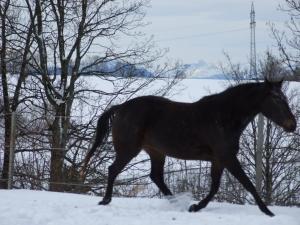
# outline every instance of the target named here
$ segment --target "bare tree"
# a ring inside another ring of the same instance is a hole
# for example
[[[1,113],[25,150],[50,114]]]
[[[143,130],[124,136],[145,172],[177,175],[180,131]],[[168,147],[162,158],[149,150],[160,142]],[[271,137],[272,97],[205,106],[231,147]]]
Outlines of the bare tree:
[[[15,1],[7,0],[5,1],[1,1],[0,6],[1,34],[1,57],[0,61],[1,73],[3,104],[4,122],[5,137],[4,138],[4,153],[2,173],[0,185],[1,188],[7,188],[8,171],[9,161],[9,154],[11,135],[11,128],[12,112],[16,112],[19,105],[24,100],[21,96],[22,85],[25,81],[28,74],[28,62],[30,59],[30,49],[32,42],[32,24],[21,16],[22,12],[22,8],[15,4]]]
[[[279,5],[279,9],[287,14],[291,18],[285,24],[285,30],[280,30],[273,24],[270,25],[272,34],[277,43],[280,55],[280,58],[284,60],[285,65],[288,67],[291,72],[285,79],[288,80],[300,81],[300,77],[299,68],[300,64],[299,57],[299,49],[300,45],[299,38],[299,25],[300,19],[299,15],[300,11],[300,2],[297,0],[284,0],[285,4]]]
[[[70,170],[71,166],[78,167],[78,159],[70,158],[73,152],[78,155],[74,149],[80,141],[75,140],[72,135],[76,135],[76,129],[89,130],[96,119],[92,118],[86,127],[73,129],[76,123],[71,119],[76,112],[76,102],[85,95],[97,96],[99,103],[93,106],[103,110],[114,102],[125,100],[132,97],[157,78],[170,73],[174,69],[167,66],[156,66],[154,62],[163,55],[165,51],[155,50],[151,39],[146,39],[124,46],[119,45],[120,38],[129,37],[133,40],[142,34],[136,32],[136,28],[144,25],[143,20],[148,2],[143,0],[118,1],[110,0],[95,1],[91,0],[62,1],[26,0],[25,2],[19,1],[26,9],[27,15],[32,25],[33,42],[30,49],[31,59],[29,63],[31,75],[35,77],[32,81],[35,85],[34,95],[36,95],[35,102],[31,102],[36,108],[38,112],[45,120],[47,135],[43,139],[51,148],[49,171],[50,183],[50,190],[59,191],[65,189],[62,184],[65,180],[65,171]],[[87,78],[92,76],[97,77],[112,86],[112,90],[108,91],[81,85]],[[150,75],[150,79],[137,79],[136,74],[142,68],[146,68]],[[118,66],[113,66],[111,70],[105,70],[98,65],[113,65],[117,62]],[[173,85],[176,75],[166,85],[164,89],[167,93],[169,87]],[[126,76],[116,78],[111,76],[126,71]]]

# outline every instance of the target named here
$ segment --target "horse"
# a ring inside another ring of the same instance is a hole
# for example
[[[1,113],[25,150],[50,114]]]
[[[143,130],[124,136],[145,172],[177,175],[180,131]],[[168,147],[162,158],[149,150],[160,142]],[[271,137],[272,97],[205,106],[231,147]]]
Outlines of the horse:
[[[189,212],[195,212],[207,206],[219,189],[221,176],[225,168],[242,184],[244,188],[252,194],[260,210],[267,215],[274,216],[261,199],[254,186],[243,170],[237,156],[239,149],[239,139],[246,126],[260,113],[288,132],[293,132],[296,128],[296,120],[288,104],[288,100],[282,91],[282,81],[266,81],[262,82],[250,82],[231,87],[220,93],[207,96],[193,103],[175,102],[163,97],[153,96],[143,96],[134,98],[118,105],[114,105],[102,114],[97,122],[95,140],[83,162],[83,171],[86,170],[89,160],[107,136],[111,126],[113,143],[116,154],[114,162],[108,168],[108,182],[105,194],[99,205],[106,205],[111,202],[113,185],[117,176],[131,160],[143,150],[150,155],[151,167],[150,178],[165,196],[173,194],[164,182],[164,165],[166,156],[187,160],[203,160],[211,162],[211,186],[208,195],[197,204],[192,204],[189,208]]]

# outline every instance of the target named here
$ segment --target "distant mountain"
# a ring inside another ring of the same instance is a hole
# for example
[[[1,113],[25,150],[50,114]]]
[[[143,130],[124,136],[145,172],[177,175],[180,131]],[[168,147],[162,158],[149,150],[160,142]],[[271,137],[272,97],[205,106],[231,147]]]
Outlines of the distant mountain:
[[[113,60],[108,62],[102,63],[89,67],[81,72],[81,75],[100,75],[104,76],[127,77],[152,77],[155,75],[145,68],[117,60]],[[201,79],[216,79],[221,80],[226,79],[226,76],[219,71],[214,65],[209,64],[202,60],[196,63],[186,64],[182,65],[181,70],[186,74],[186,78]],[[49,74],[53,74],[60,75],[61,73],[61,68],[51,66],[47,69]],[[84,62],[82,65],[83,68],[91,62]],[[31,73],[36,75],[37,71],[32,71]],[[71,73],[71,66],[69,69],[69,73]]]
[[[139,67],[133,64],[126,63],[116,60],[112,60],[114,61],[111,61],[94,65],[82,71],[81,70],[81,75],[99,75],[106,76],[125,77],[152,77],[153,75],[151,72],[146,69],[142,67]],[[56,67],[50,66],[48,69],[48,73],[51,74],[61,75],[61,69],[60,67]],[[91,62],[85,62],[81,64],[83,68]],[[71,67],[70,65],[69,72],[70,74],[71,72]],[[32,75],[33,74],[37,73],[34,71],[32,71]]]
[[[214,65],[209,64],[202,60],[197,63],[187,64],[183,65],[186,75],[187,78],[208,79],[226,79],[226,76],[219,71]]]

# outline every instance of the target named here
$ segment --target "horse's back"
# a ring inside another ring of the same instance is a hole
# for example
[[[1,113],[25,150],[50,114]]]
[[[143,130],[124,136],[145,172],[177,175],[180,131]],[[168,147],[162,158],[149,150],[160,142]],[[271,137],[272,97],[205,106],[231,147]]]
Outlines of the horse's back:
[[[162,97],[154,96],[141,96],[143,97],[138,97],[130,100],[120,105],[119,105],[118,109],[115,113],[114,122],[113,120],[114,125],[121,123],[123,127],[125,125],[133,127],[142,127],[159,116],[162,111],[169,105],[174,103],[168,99]]]
[[[121,120],[125,123],[138,123],[141,127],[143,124],[150,123],[162,116],[166,114],[177,114],[181,112],[186,110],[190,104],[190,103],[175,102],[163,97],[155,96],[142,96],[130,100],[120,105],[115,115],[116,118],[113,120]]]
[[[138,97],[130,100],[119,105],[115,113],[112,125],[113,138],[119,140],[123,142],[127,141],[127,140],[132,142],[134,138],[140,141],[146,128],[148,124],[154,122],[155,118],[159,115],[163,107],[171,102],[171,101],[167,99],[162,97],[152,96],[141,96],[143,97]]]

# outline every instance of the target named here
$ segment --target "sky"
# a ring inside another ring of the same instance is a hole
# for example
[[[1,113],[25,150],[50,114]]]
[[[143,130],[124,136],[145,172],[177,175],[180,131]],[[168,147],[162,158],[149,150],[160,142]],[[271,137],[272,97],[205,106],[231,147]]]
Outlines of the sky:
[[[150,0],[151,7],[147,9],[146,21],[151,23],[145,29],[146,35],[153,35],[157,46],[161,48],[168,48],[169,50],[167,57],[177,59],[181,62],[190,64],[197,63],[215,65],[225,60],[224,52],[228,53],[234,62],[245,63],[249,61],[250,49],[250,13],[251,3],[254,3],[256,18],[256,45],[258,57],[264,54],[266,50],[270,50],[276,54],[276,45],[271,36],[270,27],[266,24],[273,23],[278,27],[282,28],[284,23],[288,18],[287,14],[277,9],[279,4],[284,4],[284,0],[213,0]]]

